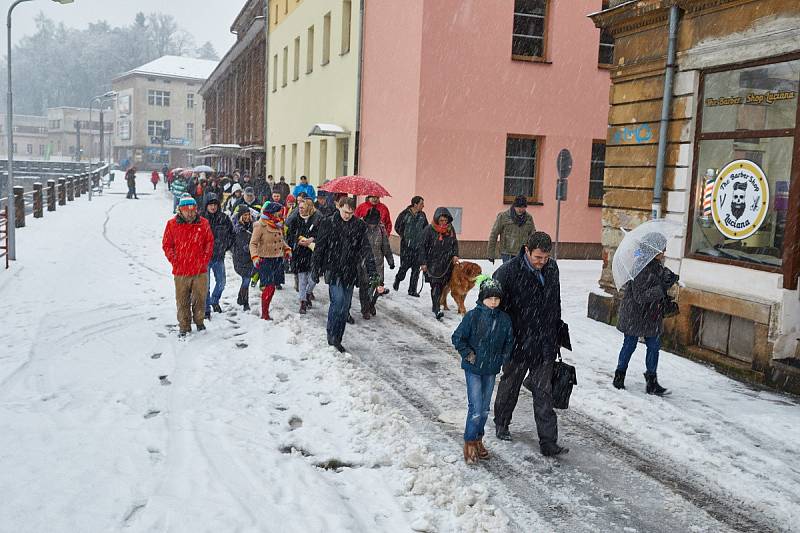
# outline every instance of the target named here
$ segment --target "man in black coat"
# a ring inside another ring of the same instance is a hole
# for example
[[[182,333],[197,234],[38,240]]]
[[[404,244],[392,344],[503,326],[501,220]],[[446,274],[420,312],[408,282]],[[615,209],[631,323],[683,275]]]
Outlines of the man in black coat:
[[[231,219],[220,210],[220,203],[218,197],[212,193],[206,197],[206,204],[204,217],[208,220],[214,237],[214,246],[211,260],[208,265],[209,279],[208,295],[206,301],[206,318],[210,318],[212,308],[217,314],[222,312],[219,302],[226,283],[225,261],[224,260],[226,252],[231,248],[234,242],[234,233]],[[212,293],[211,289],[210,278],[212,271],[216,282]]]
[[[329,286],[330,303],[327,321],[327,342],[343,354],[346,350],[341,344],[348,317],[354,288],[358,280],[358,266],[363,261],[369,277],[377,286],[377,276],[373,255],[366,233],[366,225],[364,221],[354,217],[355,198],[343,198],[338,205],[338,213],[324,220],[319,230],[314,253],[314,281],[318,282],[321,275]],[[381,284],[377,289],[380,294],[384,291]]]
[[[427,217],[423,211],[424,207],[424,199],[420,196],[415,196],[408,207],[399,214],[395,222],[395,230],[401,238],[400,247],[400,266],[393,285],[395,291],[399,290],[399,283],[405,279],[407,271],[411,271],[408,294],[415,297],[420,296],[417,290],[420,270],[419,255],[425,229],[428,225]]]
[[[504,364],[494,407],[494,419],[497,437],[502,440],[511,440],[509,427],[523,380],[529,370],[532,387],[534,415],[542,454],[548,456],[557,455],[569,451],[557,444],[558,437],[557,418],[553,406],[551,382],[555,360],[558,352],[558,337],[561,324],[561,305],[559,271],[556,262],[549,258],[553,240],[545,232],[534,232],[518,255],[500,267],[494,274],[503,289],[500,308],[511,316],[515,340],[510,361]]]

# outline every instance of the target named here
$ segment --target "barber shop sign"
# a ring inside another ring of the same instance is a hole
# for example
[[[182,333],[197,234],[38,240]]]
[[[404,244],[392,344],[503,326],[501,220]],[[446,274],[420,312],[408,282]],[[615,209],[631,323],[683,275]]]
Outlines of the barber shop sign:
[[[740,240],[747,238],[757,231],[765,220],[769,205],[769,186],[763,170],[754,162],[747,160],[735,160],[726,165],[719,173],[714,186],[712,198],[712,216],[715,224],[719,231],[729,239]]]

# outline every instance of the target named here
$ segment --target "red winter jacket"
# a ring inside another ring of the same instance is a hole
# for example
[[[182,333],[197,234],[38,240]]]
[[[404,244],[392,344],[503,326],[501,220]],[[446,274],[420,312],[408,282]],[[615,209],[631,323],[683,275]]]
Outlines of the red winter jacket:
[[[162,247],[167,258],[173,267],[172,272],[174,276],[194,276],[206,272],[208,264],[212,257],[214,242],[214,238],[207,219],[198,215],[193,222],[186,222],[178,214],[167,222],[162,241]]]
[[[160,181],[160,176],[158,172],[154,170],[151,175],[151,183],[156,184]]]
[[[392,222],[388,208],[383,204],[379,202],[378,204],[374,205],[367,201],[365,201],[356,208],[354,215],[359,218],[364,219],[371,208],[375,207],[379,211],[381,222],[386,229],[387,235],[391,234],[393,226],[392,227]]]

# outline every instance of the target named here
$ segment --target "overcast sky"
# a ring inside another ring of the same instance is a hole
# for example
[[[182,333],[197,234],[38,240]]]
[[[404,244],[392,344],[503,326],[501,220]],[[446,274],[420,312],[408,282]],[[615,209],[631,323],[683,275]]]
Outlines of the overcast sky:
[[[75,0],[73,4],[62,5],[46,0],[35,0],[21,4],[15,8],[13,18],[13,38],[15,43],[21,36],[35,32],[34,18],[39,11],[43,12],[50,18],[71,27],[85,28],[90,21],[107,20],[113,27],[131,24],[137,11],[147,13],[158,11],[174,15],[180,27],[193,33],[198,45],[210,40],[221,58],[236,40],[229,30],[234,19],[244,5],[245,0]],[[4,0],[2,13],[5,14],[9,2]]]

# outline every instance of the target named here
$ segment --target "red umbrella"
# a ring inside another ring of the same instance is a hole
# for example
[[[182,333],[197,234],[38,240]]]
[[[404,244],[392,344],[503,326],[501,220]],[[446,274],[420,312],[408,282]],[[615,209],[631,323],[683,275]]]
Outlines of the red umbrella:
[[[190,169],[185,169],[181,171],[180,175],[183,177],[188,178],[192,177],[193,173],[194,172]]]
[[[341,176],[319,187],[319,189],[327,192],[353,194],[359,196],[369,196],[384,197],[391,196],[385,188],[375,181],[364,176],[353,175],[355,176]]]

